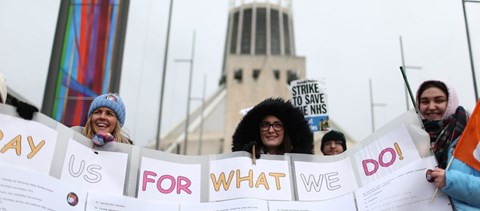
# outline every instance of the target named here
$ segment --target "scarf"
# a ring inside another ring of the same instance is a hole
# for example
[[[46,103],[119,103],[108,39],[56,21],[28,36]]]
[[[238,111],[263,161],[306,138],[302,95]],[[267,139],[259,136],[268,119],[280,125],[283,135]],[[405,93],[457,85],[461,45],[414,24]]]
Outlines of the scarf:
[[[430,137],[431,149],[435,156],[438,163],[439,167],[445,169],[448,161],[448,149],[452,142],[458,138],[462,133],[468,121],[468,116],[465,110],[461,105],[456,110],[454,114],[443,120],[431,121],[433,120],[422,120],[426,131],[429,133]]]

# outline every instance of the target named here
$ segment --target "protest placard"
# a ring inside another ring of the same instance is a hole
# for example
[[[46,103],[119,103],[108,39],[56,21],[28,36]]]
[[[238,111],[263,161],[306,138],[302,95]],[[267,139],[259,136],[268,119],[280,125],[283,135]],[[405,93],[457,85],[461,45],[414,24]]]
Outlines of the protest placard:
[[[243,211],[250,211],[269,210],[267,201],[258,199],[250,198],[243,199],[237,199],[217,202],[199,203],[195,203],[191,204],[187,203],[181,205],[181,210],[184,211],[234,211],[238,210]]]
[[[104,193],[108,193],[118,195],[123,195],[124,190],[127,164],[128,157],[126,153],[102,151],[97,151],[87,147],[79,143],[74,140],[70,139],[66,153],[61,178],[65,182],[81,187],[88,191],[101,191]]]
[[[358,174],[361,179],[362,186],[390,174],[403,167],[421,158],[420,155],[414,143],[405,126],[401,125],[378,138],[373,142],[362,148],[357,150],[354,155]]]
[[[311,162],[297,161],[293,161],[294,164],[296,183],[295,183],[298,195],[298,200],[303,201],[328,200],[350,193],[358,188],[356,181],[355,174],[352,167],[351,160],[347,158],[340,160],[329,162],[319,160],[318,162],[310,161]]]
[[[353,193],[348,193],[348,194],[330,199],[331,200],[313,201],[307,201],[309,202],[301,201],[268,201],[269,210],[274,211],[316,211],[320,209],[323,210],[337,210],[341,211],[352,210],[356,210],[356,207]]]
[[[57,132],[50,128],[37,122],[26,120],[8,115],[0,114],[0,162],[9,165],[22,167],[36,170],[36,171],[48,174],[50,170],[55,146],[56,144]]]
[[[432,202],[431,197],[435,191],[435,186],[427,181],[425,178],[426,170],[436,165],[436,161],[433,156],[426,158],[417,160],[399,169],[393,174],[387,175],[381,179],[376,180],[356,191],[355,192],[358,210],[362,211],[375,210],[424,210],[447,211],[452,211],[448,197],[444,194],[440,193],[436,200]]]
[[[327,95],[325,91],[325,84],[318,80],[307,79],[303,80],[296,80],[291,82],[290,85],[292,100],[293,105],[301,110],[309,124],[312,131],[326,131],[330,126],[330,122],[328,112],[328,106]]]
[[[210,183],[209,188],[210,196],[210,200],[214,201],[246,197],[251,197],[268,200],[292,200],[291,177],[289,169],[289,162],[285,160],[270,160],[260,159],[256,161],[256,165],[253,165],[250,157],[233,157],[233,158],[214,160],[210,162]]]
[[[87,193],[80,188],[75,186],[66,184],[62,181],[39,172],[30,170],[11,167],[12,166],[1,165],[0,178],[0,210],[64,210],[81,211],[85,210],[85,205],[87,198]]]
[[[136,198],[130,197],[107,194],[100,192],[92,191],[88,193],[88,199],[86,207],[86,211],[97,211],[101,210],[118,211],[129,211],[133,210],[150,211],[156,211],[160,209],[160,207],[162,211],[179,211],[179,203],[166,202],[149,200],[144,200]]]
[[[166,201],[189,202],[201,202],[201,165],[199,164],[190,164],[174,162],[169,162],[146,157],[142,157],[142,162],[140,170],[140,175],[138,189],[138,198],[151,200]]]
[[[44,127],[57,133],[55,145],[50,151],[56,159],[49,164],[39,169],[33,168],[31,162],[15,162],[24,169],[11,170],[6,167],[0,173],[0,206],[7,208],[22,206],[27,210],[96,210],[105,209],[128,210],[127,207],[141,207],[148,210],[156,206],[163,206],[169,210],[249,210],[253,209],[272,210],[285,210],[300,209],[305,210],[328,209],[339,203],[339,207],[349,210],[401,209],[416,210],[452,210],[446,195],[439,195],[433,204],[429,200],[436,187],[425,180],[425,170],[434,166],[435,161],[429,150],[429,136],[421,127],[414,111],[409,111],[386,125],[344,153],[334,156],[324,156],[300,154],[270,155],[264,154],[253,164],[250,153],[244,151],[214,155],[192,156],[178,155],[119,143],[113,147],[95,153],[89,140],[79,137],[69,129],[39,114],[31,121],[21,121],[16,124],[21,135],[31,130],[41,130]],[[85,180],[83,182],[94,181],[101,175],[102,179],[125,175],[104,184],[94,186],[98,190],[88,189],[86,194],[83,188],[84,184],[57,179],[64,176]],[[77,203],[87,207],[66,207]],[[5,112],[0,104],[0,113],[8,115],[10,111]],[[22,125],[35,125],[36,129],[27,128]],[[122,185],[124,192],[121,196]],[[113,170],[109,167],[119,168]],[[13,147],[8,149],[14,151]]]

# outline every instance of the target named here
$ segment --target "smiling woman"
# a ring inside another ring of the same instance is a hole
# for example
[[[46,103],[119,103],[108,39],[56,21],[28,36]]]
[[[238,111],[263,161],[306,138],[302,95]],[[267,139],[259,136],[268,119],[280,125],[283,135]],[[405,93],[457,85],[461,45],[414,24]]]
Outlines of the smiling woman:
[[[92,102],[88,111],[88,117],[83,132],[84,135],[89,138],[97,145],[103,145],[106,143],[114,141],[118,142],[123,143],[133,144],[131,140],[122,132],[121,128],[125,122],[125,113],[126,115],[125,107],[122,100],[118,95],[114,94],[104,94],[95,98]]]
[[[420,111],[426,131],[429,132],[432,149],[439,165],[433,169],[429,169],[426,173],[427,181],[434,183],[436,187],[451,198],[453,207],[457,210],[479,210],[480,206],[480,202],[477,197],[480,195],[480,172],[462,161],[453,156],[454,149],[463,147],[457,144],[465,128],[469,118],[463,107],[459,105],[457,96],[453,88],[443,81],[435,80],[429,80],[422,83],[417,92],[417,105]],[[461,138],[466,142],[477,142],[479,141],[466,134]],[[469,132],[476,133],[471,130]]]
[[[279,98],[268,98],[249,110],[237,126],[232,138],[232,151],[246,151],[252,153],[258,158],[262,154],[271,154],[282,155],[285,153],[294,153],[313,154],[313,134],[310,130],[308,123],[304,118],[303,113],[289,102]]]
[[[418,88],[416,97],[417,105],[420,111],[425,130],[429,133],[431,146],[440,167],[445,169],[447,162],[447,152],[449,147],[454,140],[460,136],[464,129],[468,120],[468,116],[464,108],[459,105],[458,97],[454,89],[445,82],[438,80],[426,80]]]

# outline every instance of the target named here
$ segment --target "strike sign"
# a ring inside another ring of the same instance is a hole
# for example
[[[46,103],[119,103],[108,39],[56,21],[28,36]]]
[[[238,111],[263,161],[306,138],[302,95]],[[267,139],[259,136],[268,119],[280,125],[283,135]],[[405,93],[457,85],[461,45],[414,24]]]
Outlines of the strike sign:
[[[327,97],[326,93],[324,91],[324,86],[317,80],[306,79],[304,80],[298,80],[290,82],[290,86],[292,97],[292,102],[294,106],[299,108],[303,113],[306,119],[309,123],[311,131],[323,131],[327,130],[330,126],[328,114]]]

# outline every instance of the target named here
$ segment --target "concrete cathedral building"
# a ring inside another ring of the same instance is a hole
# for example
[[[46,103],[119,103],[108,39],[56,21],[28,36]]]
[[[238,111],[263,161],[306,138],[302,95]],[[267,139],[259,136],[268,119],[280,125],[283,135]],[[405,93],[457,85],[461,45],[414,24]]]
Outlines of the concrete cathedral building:
[[[253,106],[267,98],[272,97],[290,98],[289,83],[294,80],[306,78],[305,57],[296,56],[293,20],[291,1],[275,1],[275,3],[266,1],[254,1],[248,3],[232,0],[230,4],[223,65],[219,89],[203,103],[201,107],[190,113],[187,138],[187,155],[206,154],[217,154],[231,152],[231,137],[242,117],[241,110]],[[176,153],[182,153],[185,141],[185,120],[161,138],[161,150]],[[315,153],[319,154],[320,139],[323,133],[315,134]],[[339,128],[335,123],[331,121],[332,128]],[[346,134],[349,141],[353,139]]]

